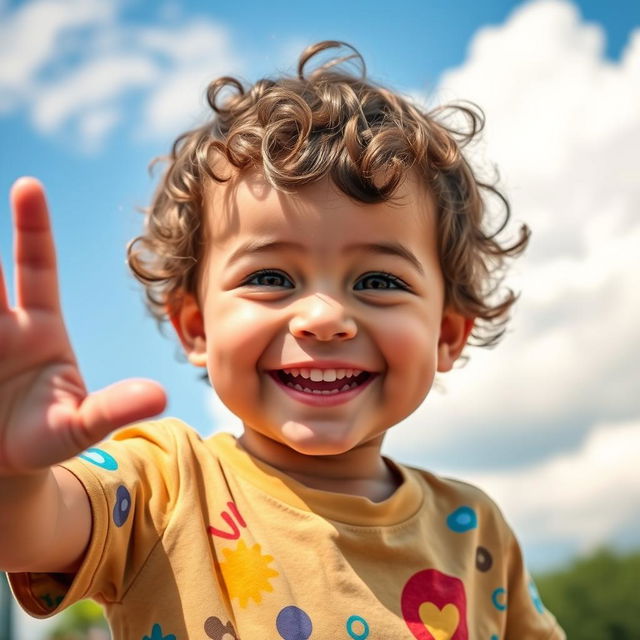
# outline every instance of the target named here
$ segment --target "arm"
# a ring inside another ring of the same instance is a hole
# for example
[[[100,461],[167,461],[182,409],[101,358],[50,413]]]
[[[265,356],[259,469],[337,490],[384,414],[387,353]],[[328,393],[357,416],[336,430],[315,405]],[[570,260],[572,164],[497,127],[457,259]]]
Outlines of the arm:
[[[0,479],[0,567],[7,572],[53,572],[68,573],[75,572],[79,567],[91,534],[91,517],[89,501],[84,489],[75,476],[60,466],[33,475]]]
[[[162,412],[166,401],[164,391],[154,382],[142,380],[125,380],[94,393],[87,392],[65,328],[59,301],[55,253],[43,188],[35,179],[25,178],[15,183],[11,194],[14,224],[16,305],[9,307],[4,280],[0,271],[0,569],[15,572],[66,572],[76,570],[81,563],[91,532],[91,517],[88,497],[79,481],[70,472],[54,465],[72,457],[99,441],[115,428]]]

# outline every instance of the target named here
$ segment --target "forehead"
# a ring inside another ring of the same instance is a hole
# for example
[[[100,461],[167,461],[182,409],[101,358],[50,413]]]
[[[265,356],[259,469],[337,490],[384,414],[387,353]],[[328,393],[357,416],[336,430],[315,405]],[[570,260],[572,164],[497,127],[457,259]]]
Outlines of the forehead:
[[[402,183],[391,201],[372,204],[356,202],[343,193],[327,178],[302,187],[292,194],[282,192],[272,187],[260,172],[243,172],[235,175],[226,183],[209,185],[205,202],[207,246],[219,250],[230,247],[251,237],[300,242],[326,251],[345,243],[387,241],[391,240],[407,246],[421,245],[430,251],[435,245],[435,214],[432,198],[413,175]]]

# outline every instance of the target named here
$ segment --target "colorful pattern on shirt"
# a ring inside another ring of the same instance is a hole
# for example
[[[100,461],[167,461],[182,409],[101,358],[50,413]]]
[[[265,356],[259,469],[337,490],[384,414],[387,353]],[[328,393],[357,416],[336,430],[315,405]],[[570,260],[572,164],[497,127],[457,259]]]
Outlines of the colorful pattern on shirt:
[[[232,437],[223,433],[204,441],[182,422],[170,419],[131,426],[64,465],[81,480],[90,498],[93,520],[92,538],[84,563],[73,580],[54,574],[12,574],[13,589],[24,607],[34,615],[46,617],[87,596],[105,605],[114,639],[179,640],[204,636],[213,640],[321,640],[328,639],[375,640],[564,639],[564,635],[545,608],[523,564],[518,544],[495,505],[476,487],[394,464],[403,481],[392,497],[378,504],[361,497],[311,490],[246,454]]]

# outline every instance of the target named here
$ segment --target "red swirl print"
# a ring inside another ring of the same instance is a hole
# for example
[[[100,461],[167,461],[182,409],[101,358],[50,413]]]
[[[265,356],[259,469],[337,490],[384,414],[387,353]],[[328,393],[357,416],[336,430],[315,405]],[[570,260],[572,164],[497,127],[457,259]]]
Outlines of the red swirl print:
[[[239,539],[240,535],[239,527],[245,528],[247,525],[237,508],[234,502],[230,501],[226,504],[233,515],[231,515],[226,511],[222,511],[220,515],[221,517],[229,527],[229,531],[219,529],[211,525],[207,526],[207,530],[210,535],[226,539],[233,540]]]
[[[401,603],[403,617],[408,627],[417,640],[469,640],[466,616],[466,597],[463,583],[460,579],[446,575],[434,569],[426,569],[415,574],[407,581],[402,592]]]

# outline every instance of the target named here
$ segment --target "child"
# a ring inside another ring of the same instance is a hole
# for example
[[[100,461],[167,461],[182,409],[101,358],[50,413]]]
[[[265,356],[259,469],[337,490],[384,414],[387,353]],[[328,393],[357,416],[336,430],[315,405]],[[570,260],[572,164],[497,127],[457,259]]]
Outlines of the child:
[[[34,616],[50,616],[81,598],[92,597],[104,605],[114,637],[141,640],[230,639],[523,640],[565,638],[552,616],[545,610],[524,567],[517,542],[495,505],[477,488],[392,462],[379,453],[385,432],[415,410],[430,391],[436,372],[450,371],[469,339],[486,346],[498,340],[515,295],[496,296],[496,283],[505,258],[525,248],[528,230],[509,246],[501,246],[486,226],[482,193],[501,194],[475,178],[459,149],[481,129],[481,120],[472,108],[459,108],[471,125],[470,133],[455,132],[399,96],[343,69],[345,61],[363,62],[356,52],[308,70],[310,60],[342,43],[324,41],[303,52],[296,76],[260,81],[246,90],[234,78],[220,78],[208,88],[214,120],[176,140],[167,170],[146,217],[145,232],[129,246],[129,265],[145,286],[149,306],[159,320],[169,318],[192,365],[205,368],[219,397],[244,423],[240,439],[221,433],[205,441],[180,421],[170,418],[131,425],[96,446],[112,430],[162,412],[165,392],[151,381],[129,380],[87,395],[62,321],[56,285],[54,252],[42,188],[33,179],[21,179],[13,189],[16,236],[17,306],[13,309],[0,297],[0,443],[0,561],[22,606]]]

